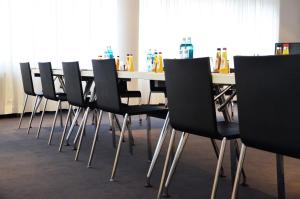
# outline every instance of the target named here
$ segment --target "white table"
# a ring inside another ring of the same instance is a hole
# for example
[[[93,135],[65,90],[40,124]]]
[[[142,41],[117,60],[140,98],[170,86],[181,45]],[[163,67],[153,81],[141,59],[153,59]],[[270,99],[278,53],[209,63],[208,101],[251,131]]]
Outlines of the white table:
[[[135,79],[154,80],[159,80],[164,81],[165,77],[164,73],[144,72],[135,71],[135,72],[122,71],[118,71],[118,77],[121,78]],[[212,73],[212,80],[214,84],[220,84],[231,85],[235,84],[235,77],[234,73],[226,74]],[[93,71],[88,69],[84,69],[82,70],[81,71],[81,75],[84,77],[93,77]],[[62,76],[63,76],[63,70],[61,69],[53,69],[53,75]],[[39,74],[39,69],[35,68],[31,71],[35,74]]]

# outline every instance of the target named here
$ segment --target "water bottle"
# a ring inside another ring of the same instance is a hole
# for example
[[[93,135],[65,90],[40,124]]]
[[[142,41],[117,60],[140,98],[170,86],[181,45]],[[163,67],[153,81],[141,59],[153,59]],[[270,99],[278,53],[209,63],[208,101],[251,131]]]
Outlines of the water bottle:
[[[114,58],[112,48],[111,50],[111,46],[108,46],[107,49],[107,58],[112,59]]]
[[[153,63],[152,59],[153,55],[151,49],[149,49],[147,56],[147,64],[146,62],[147,66],[147,71],[150,72],[152,71]]]
[[[186,44],[187,53],[188,53],[186,58],[192,59],[193,57],[193,46],[191,41],[191,37],[188,37]]]
[[[180,57],[181,59],[185,59],[186,57],[185,52],[186,54],[186,38],[184,38],[183,37],[182,42],[180,45],[180,52],[179,50]]]

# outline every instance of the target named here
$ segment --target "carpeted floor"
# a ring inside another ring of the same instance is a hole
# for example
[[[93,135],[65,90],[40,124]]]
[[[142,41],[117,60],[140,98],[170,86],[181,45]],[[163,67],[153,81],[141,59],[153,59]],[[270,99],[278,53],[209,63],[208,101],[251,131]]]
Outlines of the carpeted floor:
[[[58,142],[63,128],[58,127],[54,134],[52,147],[47,145],[53,114],[47,114],[44,126],[39,141],[35,137],[38,121],[34,121],[32,130],[28,136],[26,132],[26,127],[28,123],[29,117],[25,117],[22,129],[16,129],[18,122],[18,118],[0,119],[0,199],[46,199],[50,198],[57,199],[90,199],[94,198],[101,199],[121,198],[136,199],[152,199],[156,198],[163,162],[166,150],[166,144],[155,168],[152,180],[153,188],[144,188],[146,172],[148,168],[145,129],[145,119],[140,127],[136,118],[133,119],[133,133],[135,140],[134,155],[129,154],[127,138],[122,148],[119,167],[117,171],[117,182],[109,182],[109,178],[115,153],[113,147],[106,113],[104,117],[104,124],[99,131],[101,135],[94,156],[93,168],[86,168],[88,156],[95,127],[88,122],[87,132],[83,144],[78,163],[74,161],[74,152],[71,146],[63,148],[63,152],[58,153]],[[171,198],[175,199],[184,198],[188,199],[199,198],[209,198],[216,162],[210,140],[192,135],[189,139],[170,187]],[[247,199],[267,199],[276,198],[276,186],[275,155],[253,149],[249,149],[246,154],[245,169],[247,173],[249,187],[240,187],[240,198]],[[285,158],[285,166],[287,198],[300,198],[300,161],[290,158]],[[223,199],[230,198],[231,189],[229,155],[228,149],[224,161],[224,166],[227,177],[220,180],[217,198]],[[155,146],[163,121],[156,119],[152,119],[153,132],[153,145]],[[180,137],[177,135],[177,142]]]

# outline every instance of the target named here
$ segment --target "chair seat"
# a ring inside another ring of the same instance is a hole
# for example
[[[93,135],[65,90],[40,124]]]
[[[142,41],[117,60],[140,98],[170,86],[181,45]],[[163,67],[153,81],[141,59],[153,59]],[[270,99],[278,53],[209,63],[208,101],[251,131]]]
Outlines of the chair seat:
[[[140,98],[141,96],[141,92],[139,91],[122,91],[124,92],[120,93],[120,97],[123,98],[129,98],[127,97],[132,98]]]
[[[129,115],[136,115],[149,114],[147,115],[154,114],[152,115],[158,114],[155,116],[161,116],[167,112],[169,110],[165,108],[166,107],[155,105],[137,105],[129,106],[125,104],[122,104],[121,106],[121,110],[119,114],[121,114],[123,115],[127,113]]]
[[[227,123],[229,122],[221,121],[223,122],[218,122],[217,125],[218,131],[220,135],[221,135],[219,139],[223,139],[221,138],[226,137],[228,139],[235,139],[240,137],[239,131],[239,127],[238,123],[232,122]]]
[[[151,117],[162,119],[165,119],[167,115],[168,111],[168,109],[166,108],[162,110],[161,111],[147,114],[150,118]]]

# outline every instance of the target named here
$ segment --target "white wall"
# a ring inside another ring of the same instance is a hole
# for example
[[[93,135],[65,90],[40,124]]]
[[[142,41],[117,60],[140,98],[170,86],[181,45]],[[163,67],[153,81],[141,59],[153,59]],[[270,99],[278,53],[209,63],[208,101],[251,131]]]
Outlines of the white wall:
[[[300,42],[300,0],[281,0],[280,3],[280,20],[279,37],[279,41],[282,42]]]

